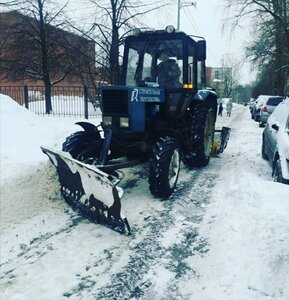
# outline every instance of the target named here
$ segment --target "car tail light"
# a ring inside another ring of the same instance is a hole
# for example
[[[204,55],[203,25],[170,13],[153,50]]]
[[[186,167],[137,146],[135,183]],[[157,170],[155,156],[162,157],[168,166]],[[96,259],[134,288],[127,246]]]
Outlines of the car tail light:
[[[268,110],[266,106],[265,106],[261,109],[263,113],[264,111],[265,113],[269,111]]]

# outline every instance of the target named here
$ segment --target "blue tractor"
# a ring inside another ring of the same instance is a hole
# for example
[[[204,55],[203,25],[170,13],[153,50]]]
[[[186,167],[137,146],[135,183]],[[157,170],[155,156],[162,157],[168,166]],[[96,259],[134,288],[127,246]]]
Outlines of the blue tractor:
[[[100,92],[102,115],[102,123],[98,126],[85,122],[77,123],[84,129],[69,136],[63,144],[62,152],[43,148],[57,168],[60,180],[62,193],[67,202],[78,208],[96,222],[101,223],[121,232],[130,231],[127,220],[121,216],[120,207],[121,190],[117,185],[120,179],[118,170],[138,163],[149,162],[148,182],[150,191],[155,197],[168,198],[176,188],[182,160],[188,168],[206,166],[209,162],[212,150],[223,151],[229,136],[229,128],[223,128],[221,138],[218,145],[214,141],[217,106],[217,94],[211,89],[206,89],[206,43],[204,39],[190,36],[182,32],[175,31],[174,27],[168,25],[165,30],[147,31],[142,32],[138,30],[131,36],[127,37],[125,41],[121,81],[119,85],[101,87]],[[96,188],[96,181],[101,184]]]

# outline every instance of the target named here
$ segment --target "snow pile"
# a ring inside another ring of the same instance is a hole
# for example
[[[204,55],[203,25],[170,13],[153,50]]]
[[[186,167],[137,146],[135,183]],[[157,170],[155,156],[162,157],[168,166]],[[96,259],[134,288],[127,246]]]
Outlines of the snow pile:
[[[41,123],[41,120],[34,114],[30,112],[7,96],[2,95],[0,96],[1,130],[1,163],[4,163],[4,177],[9,172],[10,164],[21,164],[21,166],[30,164],[32,156],[35,161],[39,161],[43,157],[39,147],[39,142],[44,144],[51,140],[53,133],[50,128],[47,127],[45,123]]]
[[[191,261],[192,267],[202,270],[201,274],[205,274],[196,282],[195,291],[198,299],[261,299],[265,297],[281,299],[289,299],[289,283],[288,279],[289,263],[289,257],[288,253],[289,245],[288,235],[289,229],[288,217],[289,213],[289,186],[273,182],[265,181],[249,173],[243,173],[238,176],[231,172],[225,181],[220,182],[216,189],[215,202],[209,208],[206,220],[206,226],[201,230],[201,234],[209,240],[210,250],[205,260],[201,258],[197,263],[195,258]],[[220,294],[220,298],[213,297]]]
[[[0,94],[0,134],[1,138],[0,145],[1,180],[7,178],[20,172],[24,169],[28,169],[31,164],[36,165],[40,162],[48,160],[47,158],[42,152],[40,148],[41,145],[53,147],[60,149],[64,138],[72,132],[76,130],[76,126],[73,124],[77,121],[76,119],[58,120],[59,122],[55,119],[38,116],[21,106],[10,97]]]

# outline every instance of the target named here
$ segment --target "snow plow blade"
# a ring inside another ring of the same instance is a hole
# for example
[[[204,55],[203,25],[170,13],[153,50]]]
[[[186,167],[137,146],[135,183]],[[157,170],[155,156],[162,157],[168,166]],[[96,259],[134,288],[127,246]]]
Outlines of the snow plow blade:
[[[56,168],[58,173],[61,189],[61,193],[66,202],[71,206],[93,222],[104,225],[118,232],[125,234],[130,234],[130,227],[126,218],[121,216],[121,204],[120,199],[124,190],[116,186],[120,180],[118,176],[108,174],[91,165],[86,164],[74,159],[66,152],[52,150],[41,146],[42,151],[47,155]]]
[[[220,130],[215,130],[215,137],[217,137],[217,140],[214,142],[211,153],[211,156],[216,156],[219,154],[223,153],[223,152],[227,146],[227,145],[230,135],[231,128],[227,127],[222,127],[222,129]]]

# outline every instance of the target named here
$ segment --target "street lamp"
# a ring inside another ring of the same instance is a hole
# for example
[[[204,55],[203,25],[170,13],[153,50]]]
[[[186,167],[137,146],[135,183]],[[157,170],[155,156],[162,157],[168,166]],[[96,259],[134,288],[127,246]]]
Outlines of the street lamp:
[[[180,28],[180,12],[181,8],[185,7],[192,6],[196,7],[196,1],[184,1],[178,0],[178,9],[177,24],[177,30],[181,29]]]

